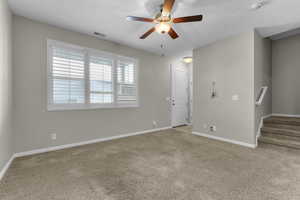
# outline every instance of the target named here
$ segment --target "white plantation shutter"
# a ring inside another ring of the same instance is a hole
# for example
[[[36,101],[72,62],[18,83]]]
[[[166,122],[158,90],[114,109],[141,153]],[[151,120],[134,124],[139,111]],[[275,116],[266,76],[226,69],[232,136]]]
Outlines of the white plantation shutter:
[[[111,59],[99,56],[90,56],[89,69],[90,91],[90,103],[113,103],[114,98],[113,95],[113,60]]]
[[[132,61],[124,60],[120,59],[118,62],[117,71],[117,99],[118,103],[125,104],[133,104],[137,103],[137,91],[136,70],[136,62]]]
[[[61,110],[84,109],[106,108],[123,107],[138,107],[137,65],[138,61],[134,59],[82,47],[48,39],[48,110]]]
[[[85,98],[84,94],[85,92],[85,87],[84,72],[85,74],[84,61],[85,57],[83,52],[67,49],[56,47],[52,47],[52,62],[50,78],[52,83],[52,97],[51,102],[54,104],[81,104],[85,102]]]

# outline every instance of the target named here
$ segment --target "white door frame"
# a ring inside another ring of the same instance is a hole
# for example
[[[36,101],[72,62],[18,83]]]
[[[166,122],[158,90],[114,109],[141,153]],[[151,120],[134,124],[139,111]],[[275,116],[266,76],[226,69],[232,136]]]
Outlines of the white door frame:
[[[171,88],[171,96],[170,100],[171,112],[171,126],[173,127],[178,126],[174,121],[174,108],[175,108],[173,104],[174,104],[175,99],[174,90],[174,79],[175,67],[172,63],[170,66]],[[186,74],[187,78],[187,85],[188,89],[187,94],[188,95],[187,98],[187,115],[190,115],[186,117],[190,118],[191,116],[190,108],[190,97],[191,99],[190,92],[190,78],[189,76],[190,70],[188,67],[188,70]],[[188,120],[188,119],[186,119],[186,123],[184,124],[188,125],[190,124]],[[182,65],[184,65],[183,62]]]
[[[191,64],[188,64],[188,85],[189,89],[188,98],[189,108],[188,106],[189,111],[188,116],[189,114],[188,118],[189,117],[188,125],[192,125],[193,117],[193,63],[189,63]]]

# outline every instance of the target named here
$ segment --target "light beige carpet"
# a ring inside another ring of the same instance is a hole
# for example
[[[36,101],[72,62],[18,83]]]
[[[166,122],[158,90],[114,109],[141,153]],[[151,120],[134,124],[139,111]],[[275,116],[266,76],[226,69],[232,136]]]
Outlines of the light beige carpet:
[[[300,151],[264,145],[254,150],[193,135],[175,130],[168,130],[155,133],[137,136],[69,149],[16,159],[0,184],[0,200],[6,200],[300,200]]]

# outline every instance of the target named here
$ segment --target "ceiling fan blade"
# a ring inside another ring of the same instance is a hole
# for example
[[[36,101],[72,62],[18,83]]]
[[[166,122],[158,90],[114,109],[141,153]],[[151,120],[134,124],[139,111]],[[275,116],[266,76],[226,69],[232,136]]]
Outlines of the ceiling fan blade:
[[[175,39],[179,37],[177,33],[175,32],[173,28],[171,28],[168,33],[173,39]]]
[[[173,19],[173,23],[184,23],[191,22],[202,21],[203,17],[203,15],[197,15],[193,16],[181,17]]]
[[[166,0],[164,1],[163,10],[163,15],[166,16],[170,14],[172,10],[175,0]]]
[[[146,18],[133,16],[127,16],[126,20],[127,19],[129,21],[134,21],[149,22],[153,22],[154,20],[150,18]]]
[[[140,39],[144,39],[149,36],[149,35],[155,31],[155,27],[154,27],[149,30],[144,34],[140,37]]]

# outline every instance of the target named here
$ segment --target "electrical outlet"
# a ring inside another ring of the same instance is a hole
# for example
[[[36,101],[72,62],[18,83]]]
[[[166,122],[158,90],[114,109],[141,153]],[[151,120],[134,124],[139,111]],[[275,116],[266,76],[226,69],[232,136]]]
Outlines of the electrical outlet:
[[[51,133],[51,138],[52,140],[56,140],[57,138],[57,137],[56,133]]]
[[[211,132],[215,132],[217,130],[216,127],[217,126],[210,126],[210,130]]]
[[[157,123],[154,119],[152,125],[153,123],[153,127],[157,127]]]

